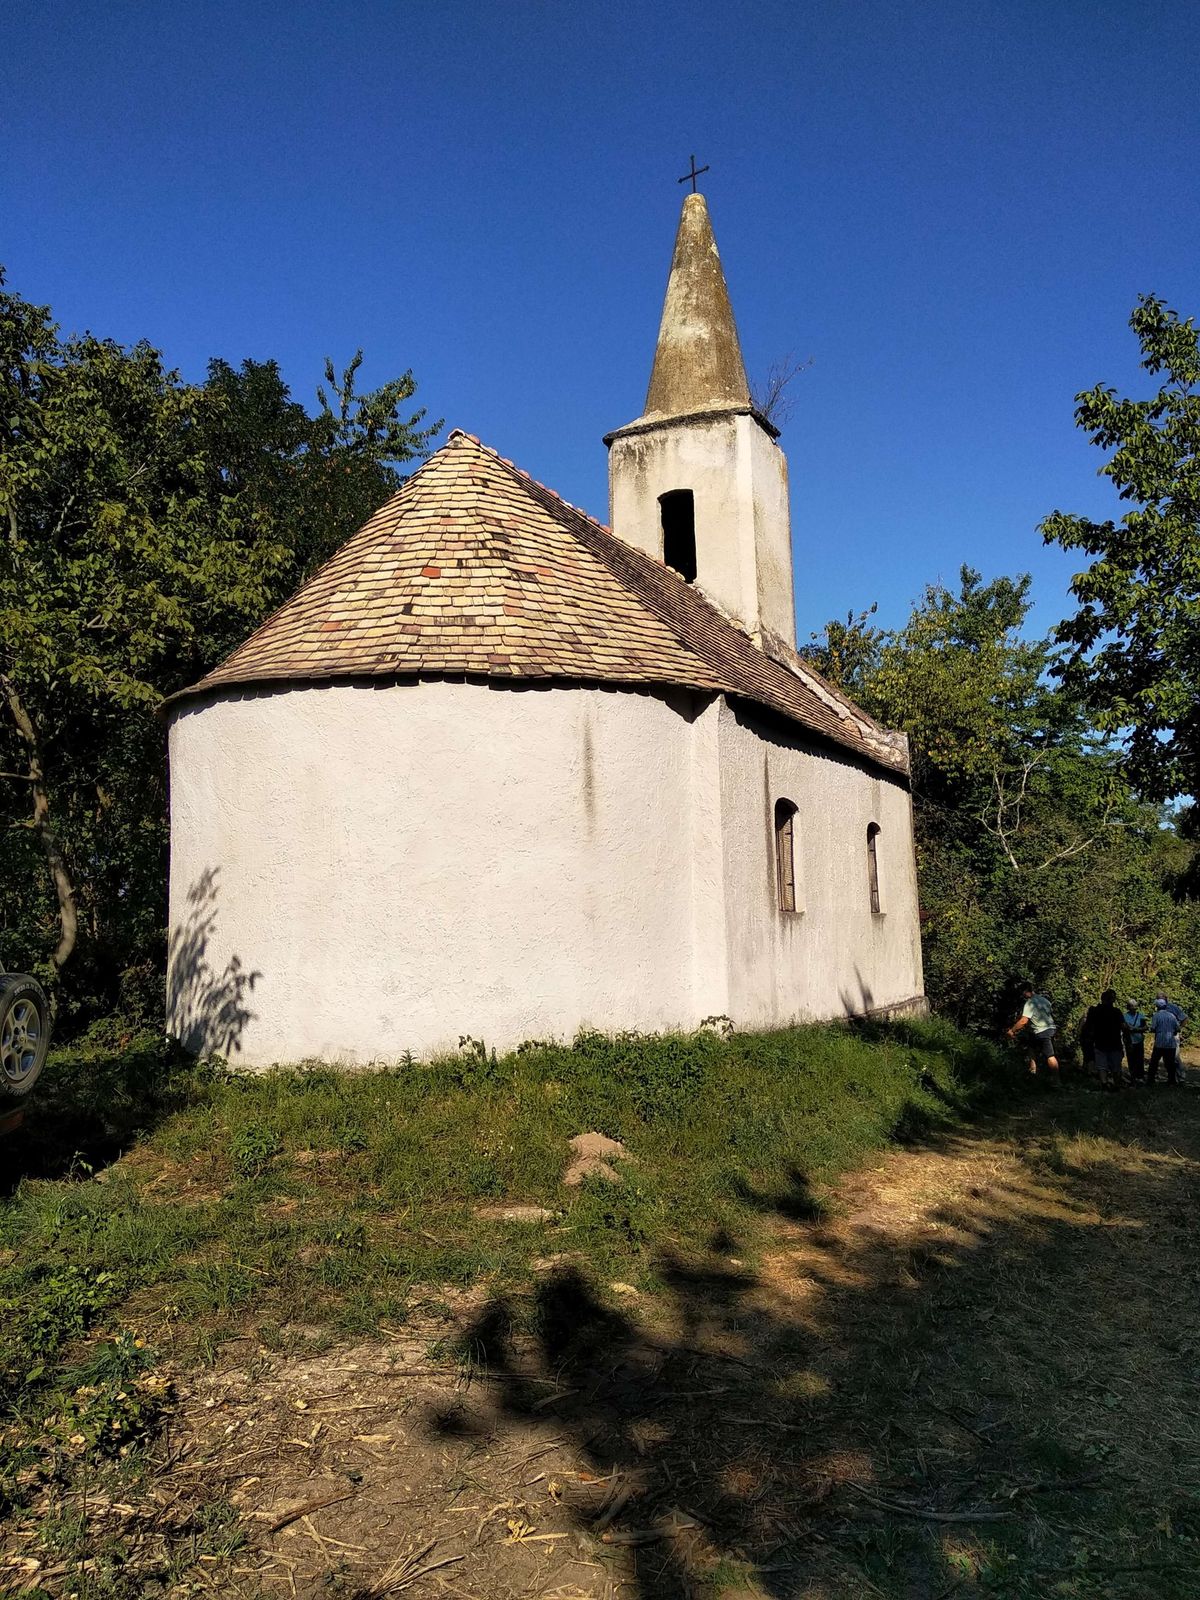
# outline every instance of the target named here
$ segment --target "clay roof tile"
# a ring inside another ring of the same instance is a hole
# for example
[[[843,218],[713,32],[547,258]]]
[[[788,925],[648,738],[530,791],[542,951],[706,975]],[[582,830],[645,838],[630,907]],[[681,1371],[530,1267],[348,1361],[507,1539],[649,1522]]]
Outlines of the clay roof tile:
[[[768,639],[763,650],[675,571],[635,549],[468,434],[456,431],[321,569],[216,669],[167,703],[237,685],[423,672],[685,687],[728,694],[756,703],[889,770],[908,772],[907,741],[881,728],[781,642]]]

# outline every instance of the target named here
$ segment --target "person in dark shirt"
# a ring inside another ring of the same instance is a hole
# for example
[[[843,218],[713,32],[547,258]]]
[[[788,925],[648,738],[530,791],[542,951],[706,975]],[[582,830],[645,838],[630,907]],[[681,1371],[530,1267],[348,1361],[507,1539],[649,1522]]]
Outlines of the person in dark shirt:
[[[1125,1027],[1123,1014],[1117,1005],[1116,991],[1108,989],[1101,996],[1100,1003],[1088,1009],[1081,1030],[1081,1038],[1086,1049],[1090,1047],[1102,1088],[1119,1089],[1122,1085],[1122,1071]]]

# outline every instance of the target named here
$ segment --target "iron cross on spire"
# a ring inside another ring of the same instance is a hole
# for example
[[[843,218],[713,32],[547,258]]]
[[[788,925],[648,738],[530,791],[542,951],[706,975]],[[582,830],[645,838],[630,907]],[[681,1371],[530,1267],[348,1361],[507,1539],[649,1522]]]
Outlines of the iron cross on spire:
[[[690,158],[690,172],[677,180],[680,183],[686,182],[690,179],[692,186],[692,192],[695,193],[697,188],[696,181],[699,176],[710,170],[707,164],[701,168],[697,169],[695,165],[695,157],[693,153]]]

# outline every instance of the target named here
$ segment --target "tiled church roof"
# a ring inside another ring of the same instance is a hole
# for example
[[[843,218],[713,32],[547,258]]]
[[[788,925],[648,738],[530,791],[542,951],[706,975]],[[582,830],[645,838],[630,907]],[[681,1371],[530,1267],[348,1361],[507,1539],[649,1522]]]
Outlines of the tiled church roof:
[[[768,655],[676,572],[628,545],[469,435],[456,431],[374,516],[224,663],[172,701],[226,687],[378,676],[463,676],[679,686],[726,693],[758,703],[891,770],[908,771],[907,741],[882,729],[781,644]]]

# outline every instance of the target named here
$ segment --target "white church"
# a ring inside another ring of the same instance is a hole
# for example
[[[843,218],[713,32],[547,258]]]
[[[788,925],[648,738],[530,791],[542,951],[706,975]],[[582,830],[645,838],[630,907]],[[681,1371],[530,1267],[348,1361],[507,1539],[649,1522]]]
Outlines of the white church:
[[[503,1050],[527,1039],[570,1039],[578,1029],[689,1030],[714,1017],[743,1029],[921,1007],[923,990],[907,740],[877,724],[798,657],[786,461],[774,426],[754,408],[704,197],[691,193],[683,205],[644,415],[608,436],[611,528],[605,528],[471,436],[456,431],[338,553],[216,670],[169,702],[171,825],[169,1027],[190,1048],[254,1067],[280,1062],[382,1063],[456,1048],[465,1034]]]

